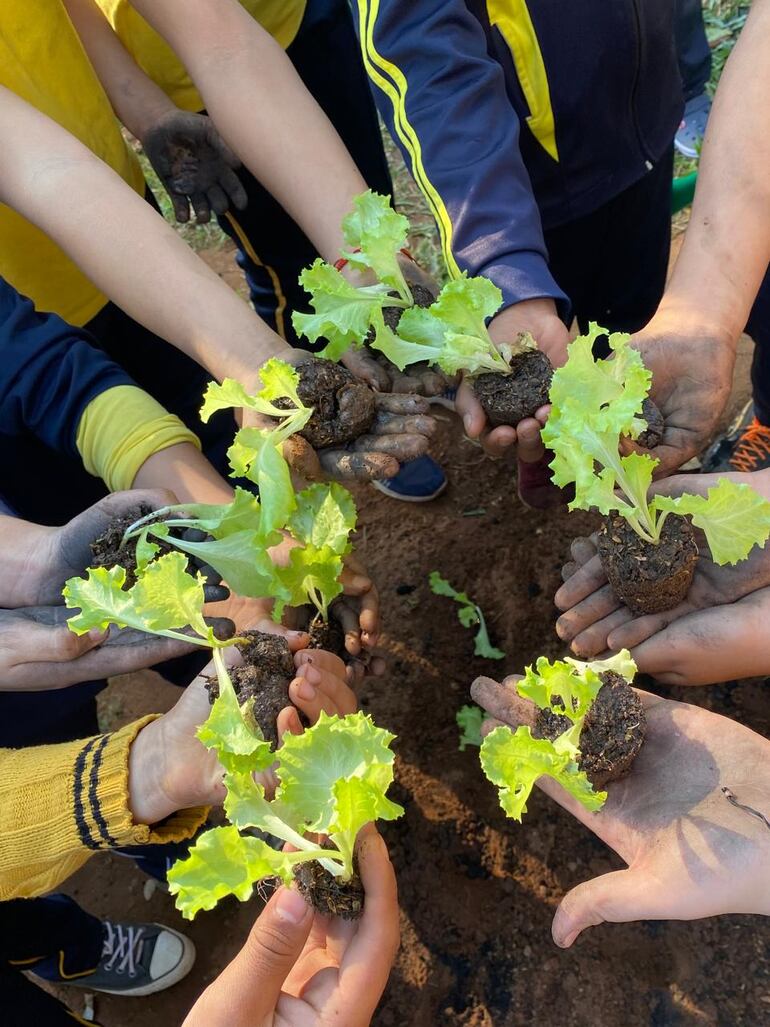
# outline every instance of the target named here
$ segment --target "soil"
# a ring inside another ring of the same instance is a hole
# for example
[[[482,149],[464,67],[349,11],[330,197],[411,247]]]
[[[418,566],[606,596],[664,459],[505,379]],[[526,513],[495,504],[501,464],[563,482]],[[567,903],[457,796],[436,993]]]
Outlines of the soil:
[[[411,284],[409,286],[415,306],[426,308],[432,305],[436,297],[430,290],[419,284]],[[396,331],[405,308],[395,307],[387,307],[383,309],[383,316],[386,324],[392,331]],[[397,296],[396,291],[391,294]]]
[[[687,595],[696,567],[698,552],[692,527],[683,517],[671,515],[665,520],[659,541],[655,546],[640,538],[623,517],[610,514],[599,529],[597,546],[604,570],[616,596],[635,614],[646,614],[666,611],[678,605]]]
[[[249,639],[246,644],[236,644],[245,662],[241,665],[230,670],[230,675],[236,694],[241,705],[250,699],[254,698],[253,713],[265,739],[277,747],[278,741],[276,720],[281,710],[291,704],[288,687],[295,674],[294,660],[287,643],[283,637],[256,631],[243,631],[240,636]],[[207,679],[207,688],[212,704],[218,695],[219,689],[216,677]]]
[[[109,568],[119,565],[126,570],[125,588],[129,588],[136,582],[136,539],[132,539],[123,545],[123,536],[126,530],[138,520],[152,512],[152,507],[146,504],[140,504],[123,514],[112,519],[103,534],[90,544],[93,555],[92,566]],[[153,538],[152,540],[159,548],[159,555],[176,551],[161,539]],[[162,521],[165,517],[158,517],[156,521]],[[171,529],[170,534],[174,534],[176,529]]]
[[[402,943],[386,994],[374,1018],[374,1027],[683,1027],[756,1027],[767,1023],[770,1006],[770,951],[767,922],[758,916],[728,915],[703,920],[609,924],[587,930],[570,950],[556,949],[549,934],[553,912],[569,888],[625,865],[586,828],[535,789],[522,826],[505,817],[472,749],[459,753],[455,712],[468,701],[468,683],[480,673],[502,678],[542,656],[562,657],[565,650],[552,629],[556,614],[552,601],[571,539],[596,529],[599,519],[591,514],[528,510],[518,502],[510,463],[486,460],[439,411],[441,427],[433,449],[450,477],[450,488],[437,501],[404,509],[364,486],[355,489],[362,528],[360,551],[380,590],[384,631],[381,648],[389,663],[387,677],[366,679],[360,691],[362,707],[398,735],[394,800],[407,804],[405,817],[382,827],[399,881]],[[262,906],[259,896],[244,904],[229,899],[191,923],[182,919],[163,890],[144,898],[145,878],[130,859],[102,851],[61,887],[93,914],[122,921],[162,922],[190,936],[197,948],[196,966],[187,978],[171,989],[141,999],[99,994],[95,1000],[97,1018],[108,1027],[168,1027],[181,1023],[198,995],[238,952]],[[759,679],[703,688],[670,688],[651,681],[644,686],[680,701],[694,702],[770,737],[770,684]],[[101,728],[110,731],[142,715],[171,708],[180,691],[151,671],[115,678],[99,698]],[[462,630],[448,605],[429,591],[427,575],[436,568],[477,599],[508,658],[492,663],[474,656],[472,632]],[[742,338],[733,399],[724,419],[727,424],[748,399],[752,345]],[[217,249],[206,256],[223,277],[234,276],[232,255]],[[52,990],[82,1014],[83,991],[64,987]]]
[[[294,874],[298,889],[309,904],[324,916],[339,916],[347,920],[359,919],[363,912],[364,898],[363,886],[354,860],[354,874],[349,882],[342,884],[317,861],[311,861],[295,867]]]
[[[662,439],[664,428],[664,419],[659,409],[650,398],[645,398],[642,408],[641,415],[647,423],[647,427],[635,440],[638,445],[646,449],[654,449]]]
[[[340,657],[346,663],[350,661],[350,656],[345,647],[345,634],[339,622],[331,616],[327,623],[316,617],[309,624],[310,643],[308,648],[315,649],[323,649]]]
[[[646,730],[646,720],[640,699],[623,677],[613,672],[605,672],[600,675],[603,685],[585,718],[579,740],[580,756],[578,763],[596,789],[603,789],[611,782],[619,779],[627,773],[642,747]],[[555,739],[572,725],[568,718],[548,710],[539,711],[533,731],[533,737]]]
[[[539,350],[530,350],[513,356],[509,364],[513,374],[485,373],[473,378],[473,388],[492,426],[508,425],[515,426],[526,417],[532,417],[539,408],[548,403],[553,368],[547,356]]]
[[[314,413],[300,433],[315,449],[343,446],[367,432],[375,419],[375,396],[371,389],[353,376],[347,369],[333,362],[311,357],[297,367],[299,378],[298,394],[304,405],[314,407]],[[278,400],[275,405],[281,408],[291,408],[289,400]]]

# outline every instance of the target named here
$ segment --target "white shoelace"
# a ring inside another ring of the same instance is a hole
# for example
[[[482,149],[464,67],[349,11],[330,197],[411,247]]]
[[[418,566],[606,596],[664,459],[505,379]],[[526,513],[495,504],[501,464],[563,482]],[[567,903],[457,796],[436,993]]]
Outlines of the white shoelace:
[[[107,961],[104,965],[105,970],[120,973],[127,972],[130,977],[134,977],[136,973],[136,964],[141,960],[144,927],[137,928],[104,921],[106,936],[103,944],[102,959]]]

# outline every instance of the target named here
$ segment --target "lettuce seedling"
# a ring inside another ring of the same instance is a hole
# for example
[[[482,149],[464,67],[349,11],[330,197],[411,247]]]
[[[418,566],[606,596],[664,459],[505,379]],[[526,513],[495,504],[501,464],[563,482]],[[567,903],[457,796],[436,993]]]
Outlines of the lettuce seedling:
[[[490,659],[498,660],[505,658],[505,653],[493,646],[490,641],[484,616],[480,607],[463,592],[458,592],[436,571],[432,571],[429,576],[429,582],[431,590],[434,594],[449,597],[459,604],[458,619],[465,628],[479,626],[475,637],[474,650],[475,655]]]
[[[250,899],[255,885],[263,879],[277,877],[290,885],[295,867],[314,859],[342,883],[350,881],[354,872],[353,853],[358,832],[369,821],[397,819],[404,810],[385,795],[393,779],[392,734],[375,726],[370,717],[361,712],[341,718],[321,714],[319,721],[300,735],[287,734],[277,754],[278,762],[275,772],[278,784],[273,800],[267,798],[264,787],[246,769],[225,774],[227,794],[224,805],[231,826],[214,828],[201,835],[186,858],[177,862],[168,873],[169,889],[184,917],[192,919],[198,911],[212,909],[221,898],[233,894],[243,901]],[[256,828],[291,844],[296,852],[277,851],[258,838],[240,833]],[[209,742],[220,752],[227,751],[231,741],[227,731],[210,731]],[[330,848],[308,838],[308,834],[328,836]]]
[[[527,808],[526,803],[537,779],[542,776],[551,776],[590,811],[603,807],[608,793],[594,790],[587,776],[578,766],[580,736],[586,715],[602,687],[601,674],[610,670],[631,683],[637,668],[626,649],[608,660],[586,663],[570,658],[552,663],[544,657],[538,658],[534,670],[530,665],[516,687],[519,695],[530,700],[539,708],[567,718],[571,725],[554,740],[533,737],[530,726],[520,726],[514,731],[506,726],[498,726],[483,739],[480,751],[482,769],[489,780],[498,787],[501,806],[508,816],[520,821]]]
[[[237,637],[226,640],[217,639],[204,617],[204,577],[187,573],[187,557],[181,553],[169,553],[146,565],[137,575],[137,582],[129,589],[125,589],[126,572],[121,566],[88,568],[85,578],[72,578],[67,581],[63,593],[66,607],[80,611],[68,620],[68,628],[79,636],[94,628],[105,630],[112,625],[181,640],[211,649],[219,685],[219,695],[212,707],[208,720],[199,730],[198,735],[204,743],[216,747],[221,762],[228,770],[265,769],[273,760],[271,745],[265,739],[254,718],[252,710],[254,698],[240,707],[223,658],[223,649],[240,641]],[[183,628],[190,628],[192,633],[183,633]]]
[[[470,746],[480,747],[482,743],[481,728],[485,715],[483,710],[479,706],[465,705],[456,713],[456,721],[460,731],[459,750],[463,751]]]
[[[659,495],[647,498],[657,460],[647,454],[631,453],[621,457],[619,448],[622,437],[636,439],[647,426],[640,412],[651,385],[651,374],[644,366],[641,355],[629,345],[630,336],[618,333],[608,335],[614,359],[594,360],[593,342],[606,331],[592,323],[588,334],[569,344],[567,364],[555,371],[550,394],[552,409],[542,434],[545,445],[553,452],[553,481],[560,486],[574,485],[575,495],[569,509],[596,509],[605,515],[613,511],[623,517],[642,540],[657,545],[667,515],[691,516],[693,524],[704,532],[713,561],[719,565],[734,564],[746,558],[755,545],[763,546],[770,534],[770,503],[749,486],[722,479],[703,496],[685,494],[676,498]]]

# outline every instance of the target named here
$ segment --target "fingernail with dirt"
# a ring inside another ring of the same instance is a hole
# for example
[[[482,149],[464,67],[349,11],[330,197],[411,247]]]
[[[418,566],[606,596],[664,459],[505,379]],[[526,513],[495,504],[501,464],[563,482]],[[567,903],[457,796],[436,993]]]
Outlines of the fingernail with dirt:
[[[299,697],[306,701],[312,701],[316,695],[316,690],[306,679],[298,679],[296,683],[296,692]]]

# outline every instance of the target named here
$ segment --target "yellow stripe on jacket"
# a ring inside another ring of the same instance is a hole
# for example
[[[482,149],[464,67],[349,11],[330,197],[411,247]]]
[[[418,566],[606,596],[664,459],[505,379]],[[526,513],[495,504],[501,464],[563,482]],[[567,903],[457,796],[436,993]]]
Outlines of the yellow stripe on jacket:
[[[149,716],[132,723],[115,733],[66,743],[14,750],[0,749],[0,901],[33,897],[50,892],[85,863],[98,850],[114,847],[174,842],[190,838],[205,821],[208,810],[201,808],[179,811],[155,827],[135,823],[128,805],[128,762],[130,746],[141,729],[156,717]]]
[[[110,491],[130,489],[140,468],[150,456],[162,450],[181,443],[189,443],[201,449],[200,440],[176,416],[169,413],[153,398],[137,386],[119,385],[106,390],[90,402],[83,412],[77,430],[76,445],[86,470],[91,474],[102,479]]]
[[[442,198],[432,183],[424,166],[419,138],[408,118],[406,107],[408,84],[404,73],[395,65],[386,59],[377,51],[374,41],[374,29],[379,9],[379,0],[358,0],[359,32],[364,63],[371,79],[388,97],[393,107],[395,131],[409,154],[412,173],[432,212],[438,227],[444,259],[448,274],[452,277],[460,277],[460,270],[452,253],[453,229],[449,214]]]
[[[182,109],[195,112],[202,110],[205,105],[182,63],[166,42],[131,5],[130,0],[96,0],[125,47],[148,76]],[[304,16],[307,0],[240,0],[241,5],[286,49],[296,36]]]
[[[120,126],[60,0],[0,0],[0,83],[67,129],[141,194],[144,190],[144,179],[137,159],[122,137]],[[108,301],[61,249],[40,230],[6,206],[0,204],[0,275],[33,301],[37,310],[55,312],[72,324],[82,326],[98,313]]]
[[[559,161],[559,156],[555,132],[555,123],[546,68],[526,0],[487,0],[487,10],[490,23],[499,30],[511,52],[516,72],[530,112],[527,123],[534,136],[553,159]]]

